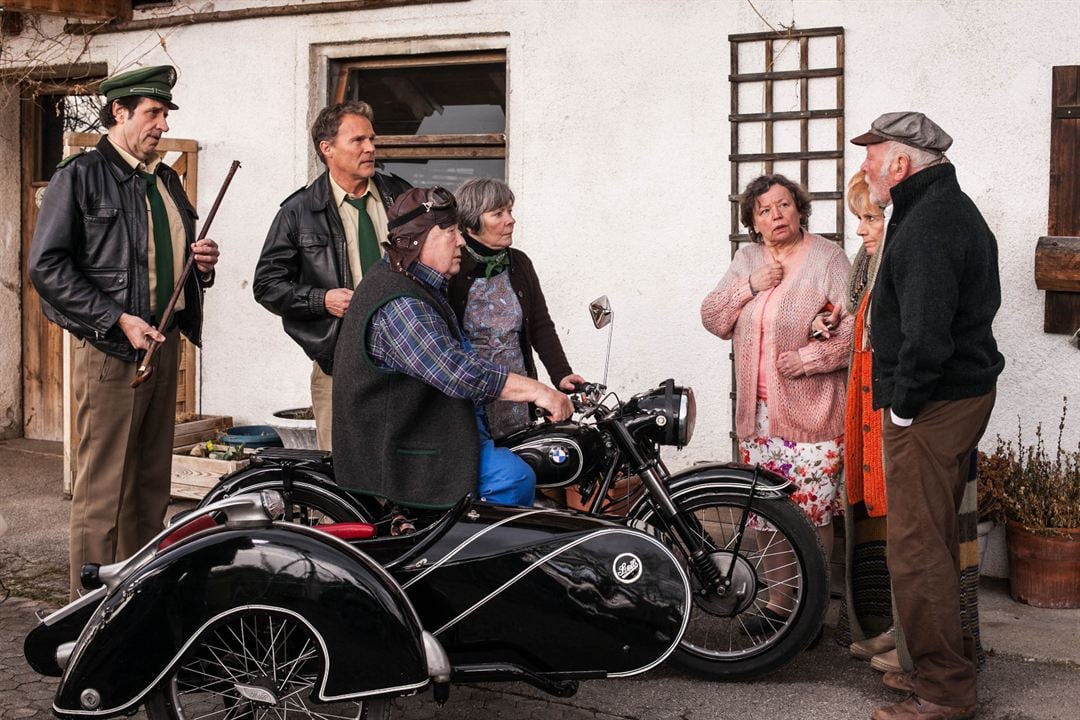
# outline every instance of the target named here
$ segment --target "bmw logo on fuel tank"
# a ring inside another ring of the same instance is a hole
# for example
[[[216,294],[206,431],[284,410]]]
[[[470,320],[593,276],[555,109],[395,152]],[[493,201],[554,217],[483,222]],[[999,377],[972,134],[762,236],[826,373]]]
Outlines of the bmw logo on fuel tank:
[[[568,460],[569,455],[565,448],[557,446],[550,450],[548,454],[550,459],[554,464],[559,465],[563,464]]]
[[[616,580],[624,584],[631,584],[637,581],[641,577],[643,569],[642,563],[638,557],[631,553],[622,553],[615,558],[612,567],[613,572]]]

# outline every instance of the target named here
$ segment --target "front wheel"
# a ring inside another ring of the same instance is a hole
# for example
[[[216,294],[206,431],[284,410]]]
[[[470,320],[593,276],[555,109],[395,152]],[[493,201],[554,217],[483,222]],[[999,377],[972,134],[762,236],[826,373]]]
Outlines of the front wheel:
[[[787,664],[810,645],[821,629],[828,600],[827,562],[817,532],[799,508],[787,497],[753,500],[753,522],[748,522],[740,544],[737,540],[747,496],[727,491],[690,487],[674,493],[672,499],[686,514],[710,550],[709,557],[723,576],[731,569],[732,587],[724,594],[705,589],[679,546],[668,537],[655,513],[647,510],[639,514],[680,557],[691,580],[693,605],[687,627],[672,660],[683,667],[722,680],[744,680],[770,673]]]
[[[150,694],[145,705],[149,720],[261,720],[265,718],[339,718],[353,720],[385,720],[389,717],[391,701],[388,697],[328,703],[316,702],[316,692],[325,668],[325,657],[321,646],[303,624],[289,615],[268,610],[252,610],[230,616],[208,629],[173,670]]]

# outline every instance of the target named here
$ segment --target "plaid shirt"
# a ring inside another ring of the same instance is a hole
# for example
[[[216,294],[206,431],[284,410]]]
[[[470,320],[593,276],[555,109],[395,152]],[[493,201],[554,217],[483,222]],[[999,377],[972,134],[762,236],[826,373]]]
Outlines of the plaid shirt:
[[[455,339],[443,318],[429,303],[414,297],[397,297],[379,308],[372,318],[366,349],[377,366],[397,371],[419,380],[454,398],[469,399],[478,405],[484,405],[496,399],[504,387],[508,372],[506,367],[482,359],[464,343]],[[418,262],[410,269],[416,278],[434,292],[448,315],[455,316],[446,299],[447,277]]]

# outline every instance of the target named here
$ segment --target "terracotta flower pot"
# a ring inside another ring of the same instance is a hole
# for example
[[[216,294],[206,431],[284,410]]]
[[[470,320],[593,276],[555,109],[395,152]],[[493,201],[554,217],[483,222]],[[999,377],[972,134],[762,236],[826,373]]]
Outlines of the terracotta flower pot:
[[[1051,536],[1037,535],[1018,523],[1007,521],[1007,543],[1010,565],[1010,593],[1014,600],[1038,607],[1055,608],[1080,608],[1080,529],[1067,529]]]

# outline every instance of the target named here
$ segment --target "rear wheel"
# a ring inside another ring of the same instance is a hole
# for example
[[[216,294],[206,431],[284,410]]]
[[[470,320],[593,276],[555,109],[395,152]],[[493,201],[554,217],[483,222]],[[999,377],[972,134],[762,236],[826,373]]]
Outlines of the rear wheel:
[[[741,680],[760,676],[781,668],[809,646],[821,628],[828,600],[827,574],[824,553],[816,531],[800,509],[787,498],[753,500],[753,513],[768,523],[769,531],[746,529],[737,554],[734,550],[747,497],[717,490],[691,488],[674,494],[673,501],[696,520],[695,528],[712,550],[709,557],[723,576],[734,565],[731,590],[723,594],[704,589],[678,546],[659,528],[658,533],[681,558],[692,585],[693,609],[686,630],[672,659],[681,666],[723,680]],[[655,527],[660,523],[655,514],[646,512],[642,519]],[[787,614],[766,612],[770,604],[783,607]]]
[[[376,698],[328,703],[316,702],[317,692],[325,667],[323,649],[306,626],[291,615],[267,610],[253,610],[229,616],[208,629],[182,659],[177,667],[151,692],[146,704],[147,715],[152,720],[268,720],[280,718],[329,718],[355,720],[385,720],[390,716],[390,698]]]

